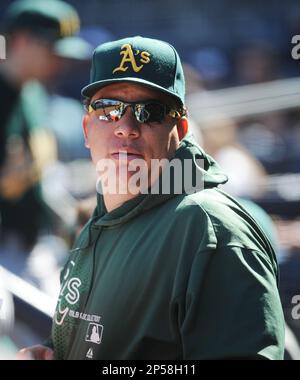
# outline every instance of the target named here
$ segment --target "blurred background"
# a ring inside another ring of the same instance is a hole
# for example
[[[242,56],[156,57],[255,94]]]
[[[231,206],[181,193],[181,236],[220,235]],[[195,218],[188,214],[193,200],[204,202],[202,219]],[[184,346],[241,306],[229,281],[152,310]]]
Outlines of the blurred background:
[[[12,357],[18,348],[39,342],[47,338],[59,288],[59,272],[68,255],[68,250],[80,228],[87,220],[95,204],[95,173],[84,145],[81,129],[82,110],[80,90],[88,81],[91,54],[94,47],[103,42],[131,35],[141,35],[166,40],[175,46],[184,62],[187,86],[187,102],[192,129],[200,144],[220,163],[230,179],[223,189],[238,197],[262,226],[275,248],[281,271],[280,292],[287,326],[286,347],[286,359],[300,359],[300,313],[299,309],[300,293],[300,61],[292,58],[292,37],[300,34],[300,3],[296,0],[277,1],[238,0],[166,0],[162,2],[155,0],[91,0],[87,2],[75,0],[66,2],[77,10],[81,23],[81,30],[73,30],[77,40],[67,46],[62,43],[53,50],[53,41],[35,34],[33,43],[27,35],[10,32],[7,41],[7,60],[0,60],[0,94],[2,106],[0,110],[0,220],[0,358]],[[0,32],[6,36],[6,11],[15,1],[0,0]],[[19,68],[19,62],[28,62],[27,67]]]

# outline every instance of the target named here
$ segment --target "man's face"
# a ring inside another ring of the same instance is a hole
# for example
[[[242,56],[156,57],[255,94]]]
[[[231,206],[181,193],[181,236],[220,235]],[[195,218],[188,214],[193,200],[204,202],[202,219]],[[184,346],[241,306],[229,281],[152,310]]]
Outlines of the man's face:
[[[84,122],[84,133],[86,146],[90,149],[93,162],[96,166],[100,160],[107,159],[112,160],[117,167],[128,166],[131,160],[140,159],[144,160],[147,167],[149,181],[151,176],[151,160],[156,159],[171,159],[179,145],[181,132],[181,122],[168,116],[160,123],[156,122],[150,123],[139,123],[136,119],[131,107],[127,107],[125,114],[117,121],[109,121],[99,120],[95,112],[85,115]],[[155,100],[167,104],[172,102],[171,97],[160,92],[138,84],[121,83],[119,84],[113,84],[103,88],[96,92],[91,101],[99,99],[115,99],[127,102],[143,102],[151,100]],[[129,177],[135,173],[127,170]]]
[[[35,79],[42,82],[46,82],[55,77],[59,73],[63,66],[64,60],[53,53],[53,47],[47,42],[34,36],[29,33],[16,32],[12,38],[11,49],[11,55],[15,56],[15,61],[17,62],[24,81]]]

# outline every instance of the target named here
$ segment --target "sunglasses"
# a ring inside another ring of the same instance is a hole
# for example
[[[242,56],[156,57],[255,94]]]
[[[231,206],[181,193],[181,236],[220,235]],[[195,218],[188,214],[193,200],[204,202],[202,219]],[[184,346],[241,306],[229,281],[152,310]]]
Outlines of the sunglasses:
[[[156,101],[138,102],[124,102],[119,100],[113,99],[98,99],[90,103],[86,104],[85,108],[88,113],[95,112],[99,120],[106,121],[113,121],[115,122],[121,119],[121,118],[125,113],[128,106],[130,106],[132,109],[136,119],[140,123],[148,123],[155,122],[160,123],[164,120],[166,116],[170,116],[171,118],[178,119],[185,115],[184,109],[176,110],[165,104]]]

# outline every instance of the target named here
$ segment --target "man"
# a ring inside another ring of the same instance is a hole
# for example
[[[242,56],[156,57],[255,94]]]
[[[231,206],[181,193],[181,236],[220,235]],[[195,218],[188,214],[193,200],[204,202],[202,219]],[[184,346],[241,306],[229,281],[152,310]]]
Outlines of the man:
[[[45,345],[23,349],[18,357],[70,359],[185,359],[252,358],[280,359],[283,355],[283,317],[277,287],[278,270],[274,252],[266,237],[249,214],[233,199],[217,187],[227,179],[215,162],[203,152],[187,131],[188,121],[184,104],[184,78],[180,59],[175,49],[165,42],[141,37],[134,37],[103,44],[94,50],[90,83],[81,92],[86,98],[86,112],[83,122],[85,141],[101,179],[97,208],[75,243],[61,276],[62,286],[53,322],[52,337]],[[115,186],[107,184],[113,175],[111,169],[105,170],[103,163],[113,163]],[[183,185],[191,168],[190,177],[198,183]],[[175,161],[186,165],[176,165],[166,174],[169,169],[166,163]],[[164,162],[158,171],[152,163],[158,160]],[[144,168],[141,174],[134,161]]]

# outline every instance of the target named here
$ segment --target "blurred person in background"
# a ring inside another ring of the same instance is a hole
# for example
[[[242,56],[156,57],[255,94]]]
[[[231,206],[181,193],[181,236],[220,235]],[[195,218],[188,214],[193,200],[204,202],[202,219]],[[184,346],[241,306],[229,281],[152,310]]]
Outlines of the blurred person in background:
[[[55,204],[64,204],[65,198],[60,199],[62,193],[56,190],[61,179],[59,171],[55,171],[50,184],[48,180],[48,171],[57,164],[62,148],[67,158],[66,146],[61,147],[61,134],[56,134],[57,128],[68,130],[68,136],[74,133],[73,114],[78,118],[82,117],[82,103],[60,98],[58,107],[51,90],[53,85],[59,77],[66,74],[72,63],[90,59],[92,50],[89,44],[79,36],[80,22],[77,11],[68,3],[58,0],[18,0],[11,3],[2,18],[1,33],[6,36],[7,58],[0,61],[0,254],[0,265],[34,285],[50,296],[57,297],[59,272],[66,259],[69,240],[73,235],[73,230],[76,219],[76,203],[72,204],[74,219],[70,218],[70,213],[64,213],[64,218],[56,214],[47,197],[50,193]],[[18,332],[12,338],[16,345],[26,341],[26,336],[33,343],[37,336],[24,321],[28,318],[27,311],[24,316],[16,305],[17,313],[14,328]],[[68,151],[76,155],[76,140],[68,141]],[[35,327],[41,323],[38,317],[32,317],[32,323]],[[8,337],[7,333],[1,341],[6,348]],[[19,302],[28,302],[24,294],[24,299],[15,302],[17,306]],[[46,181],[47,193],[42,189]],[[28,304],[29,310],[34,309],[33,305]],[[79,119],[76,124],[81,128]],[[61,207],[62,213],[66,209]],[[43,299],[36,301],[43,303]]]
[[[239,49],[236,54],[235,61],[236,85],[243,85],[267,82],[278,79],[280,74],[279,63],[279,51],[268,43],[258,42],[250,44]]]
[[[217,115],[211,120],[200,123],[200,128],[202,133],[203,147],[208,153],[214,157],[229,177],[229,181],[224,185],[224,189],[234,196],[250,198],[257,198],[263,194],[263,186],[266,173],[261,163],[239,142],[236,123],[232,120],[224,116]]]
[[[1,99],[0,110],[0,187],[1,245],[0,260],[3,253],[28,252],[34,245],[41,230],[47,230],[51,227],[50,218],[51,212],[44,201],[40,187],[40,181],[43,170],[57,158],[57,144],[53,132],[49,127],[49,99],[48,94],[44,86],[55,78],[63,68],[66,58],[79,57],[82,46],[76,36],[81,25],[76,11],[71,5],[59,0],[17,0],[10,5],[5,15],[2,27],[7,41],[7,59],[0,62],[0,95]]]

